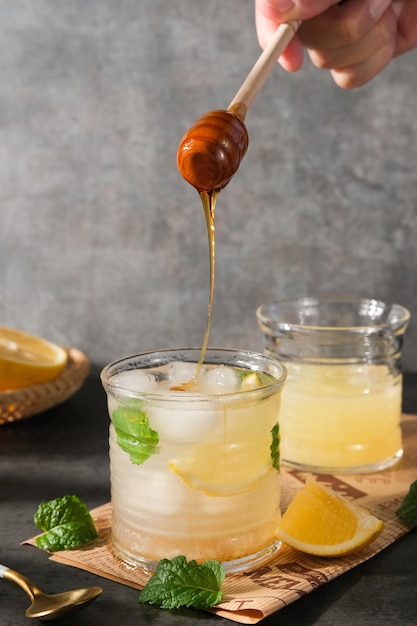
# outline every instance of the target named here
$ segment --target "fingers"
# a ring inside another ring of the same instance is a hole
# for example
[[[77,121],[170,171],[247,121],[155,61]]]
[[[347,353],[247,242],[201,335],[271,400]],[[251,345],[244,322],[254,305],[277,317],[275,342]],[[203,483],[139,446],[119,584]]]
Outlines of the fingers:
[[[284,21],[295,19],[307,19],[321,14],[333,5],[337,4],[340,0],[255,0],[255,12],[267,19],[275,24],[275,28]]]
[[[282,66],[289,71],[295,71],[301,68],[303,60],[303,47],[307,48],[311,61],[319,68],[329,70],[337,84],[344,88],[358,87],[368,82],[383,70],[394,57],[417,47],[417,0],[348,0],[344,2],[335,0],[255,0],[255,10],[257,33],[261,47],[265,47],[280,23],[294,19],[301,19],[302,23],[297,33],[279,60]]]
[[[360,87],[372,80],[376,76],[392,61],[395,45],[394,41],[390,41],[371,57],[367,58],[362,62],[351,66],[346,66],[340,69],[332,69],[331,74],[335,83],[340,87],[346,89],[351,89]]]
[[[387,48],[393,52],[395,47],[396,31],[396,21],[394,16],[388,14],[375,24],[365,36],[361,37],[351,44],[341,45],[340,47],[328,49],[309,49],[309,55],[311,60],[315,66],[324,69],[341,69],[347,66],[355,66],[360,64],[378,54],[380,50]]]
[[[294,72],[300,69],[303,63],[304,57],[304,48],[296,37],[289,44],[281,56],[279,60],[280,65],[285,69],[290,72]]]
[[[324,13],[301,24],[298,34],[304,46],[323,51],[355,45],[360,39],[365,37],[384,15],[394,17],[393,13],[387,10],[392,0],[378,0],[378,7],[370,0],[348,0],[348,2],[332,7]],[[385,27],[384,23],[381,28]]]
[[[303,24],[299,35],[302,42],[308,49],[309,56],[314,65],[322,69],[329,69],[336,83],[340,86],[348,89],[358,87],[368,82],[384,69],[388,65],[394,54],[397,36],[397,19],[390,7],[386,10],[383,0],[380,0],[378,7],[362,0],[350,0],[346,4],[329,9],[326,13]]]
[[[259,44],[264,49],[275,32],[279,24],[286,20],[282,19],[283,14],[280,12],[275,10],[267,0],[255,0],[255,21]]]
[[[265,48],[280,23],[294,19],[304,19],[319,14],[334,4],[338,2],[338,0],[301,0],[255,0],[255,20],[258,40],[261,47]],[[282,66],[289,71],[296,71],[302,66],[303,60],[303,49],[297,37],[295,37],[285,51],[279,61]]]
[[[397,18],[398,22],[397,41],[396,46],[395,57],[411,50],[417,47],[417,0],[393,0],[392,5],[392,10]]]

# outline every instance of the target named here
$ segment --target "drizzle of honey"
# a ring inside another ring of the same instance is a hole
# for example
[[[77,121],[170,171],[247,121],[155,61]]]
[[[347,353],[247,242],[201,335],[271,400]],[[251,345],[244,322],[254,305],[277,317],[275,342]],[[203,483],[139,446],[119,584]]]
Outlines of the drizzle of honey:
[[[209,250],[209,265],[210,273],[209,290],[208,309],[205,333],[201,352],[196,370],[191,380],[182,384],[171,387],[172,390],[185,391],[195,385],[200,374],[208,344],[210,332],[213,308],[215,277],[215,210],[217,197],[220,190],[212,190],[207,192],[203,190],[200,194],[207,227]]]

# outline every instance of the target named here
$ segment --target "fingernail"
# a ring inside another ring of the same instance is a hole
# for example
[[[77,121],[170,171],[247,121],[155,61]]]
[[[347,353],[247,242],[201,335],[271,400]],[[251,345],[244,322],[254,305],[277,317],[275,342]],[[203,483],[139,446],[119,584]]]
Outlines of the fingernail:
[[[374,20],[378,20],[383,14],[390,5],[392,0],[371,0],[369,7],[369,11],[371,16]]]

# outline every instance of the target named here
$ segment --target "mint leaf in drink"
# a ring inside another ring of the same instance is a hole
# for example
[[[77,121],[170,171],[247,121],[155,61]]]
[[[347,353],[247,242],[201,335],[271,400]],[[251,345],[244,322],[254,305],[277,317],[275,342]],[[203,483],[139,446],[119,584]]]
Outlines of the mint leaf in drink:
[[[97,538],[98,534],[91,516],[84,502],[74,495],[68,495],[49,501],[41,502],[34,516],[35,525],[45,533],[36,538],[36,543],[39,548],[54,552],[59,550],[72,549],[80,547]]]
[[[408,492],[404,498],[402,502],[396,511],[396,514],[403,523],[410,527],[414,527],[417,526],[417,479],[411,485]]]
[[[272,442],[270,447],[271,453],[272,464],[273,468],[279,471],[280,469],[280,447],[279,449],[280,441],[279,425],[277,422],[271,430],[272,438]]]
[[[161,608],[170,609],[182,607],[192,607],[196,609],[204,609],[209,608],[219,603],[222,597],[221,586],[225,577],[225,571],[222,564],[214,560],[209,560],[199,565],[195,560],[187,561],[185,556],[178,556],[170,560],[164,559],[159,562],[156,570],[139,595],[139,602],[154,604]]]
[[[112,421],[116,431],[118,445],[126,452],[130,455],[131,462],[137,465],[141,464],[157,451],[157,446],[159,442],[159,438],[158,433],[151,428],[147,414],[138,408],[119,407],[112,412]]]

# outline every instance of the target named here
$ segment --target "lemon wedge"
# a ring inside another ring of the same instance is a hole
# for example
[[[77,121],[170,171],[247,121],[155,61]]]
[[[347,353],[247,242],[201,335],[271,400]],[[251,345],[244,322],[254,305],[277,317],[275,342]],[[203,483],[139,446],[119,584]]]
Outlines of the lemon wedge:
[[[240,387],[240,391],[247,391],[253,389],[257,389],[262,387],[262,382],[257,372],[252,372],[243,378]]]
[[[66,350],[59,346],[43,339],[15,329],[0,326],[0,391],[10,390],[47,382],[57,377],[66,364],[68,356]]]
[[[333,491],[313,480],[309,480],[297,493],[289,505],[282,518],[276,534],[281,541],[300,551],[315,555],[333,557],[351,554],[362,549],[371,543],[381,533],[384,523],[364,509],[352,503]]]
[[[250,444],[238,443],[223,444],[217,443],[202,444],[189,449],[187,454],[179,459],[172,459],[168,466],[170,470],[179,476],[187,486],[211,496],[227,496],[245,492],[253,488],[256,483],[272,470],[272,465],[270,455],[270,439],[259,437]]]

